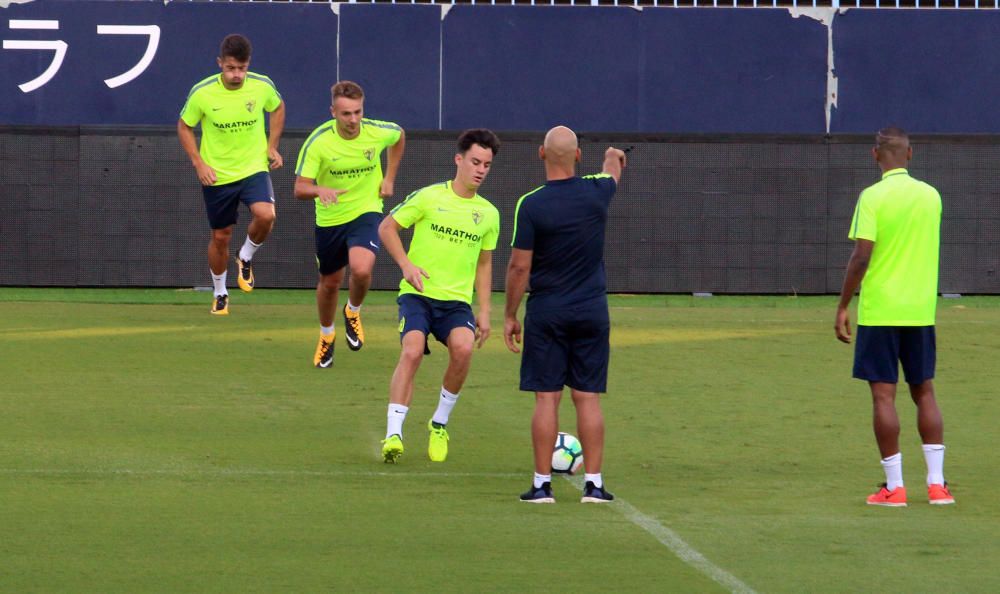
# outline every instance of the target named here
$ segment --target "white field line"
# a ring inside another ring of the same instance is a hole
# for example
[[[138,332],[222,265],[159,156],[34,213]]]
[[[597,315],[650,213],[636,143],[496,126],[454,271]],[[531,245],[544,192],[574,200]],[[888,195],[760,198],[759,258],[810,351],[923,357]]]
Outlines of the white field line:
[[[680,559],[732,592],[744,594],[756,594],[754,590],[730,573],[714,564],[688,544],[673,531],[617,496],[615,500],[606,506],[618,512],[631,522],[650,534]],[[573,483],[577,488],[582,489],[583,485],[583,477],[574,477],[564,476],[567,480]]]
[[[218,477],[335,477],[348,476],[410,478],[435,477],[452,478],[482,477],[487,478],[506,478],[521,477],[524,473],[498,473],[482,472],[476,473],[384,471],[324,471],[241,468],[233,469],[123,469],[119,468],[37,469],[0,468],[0,475],[17,476],[67,476],[80,475],[130,477],[154,477],[167,476],[186,477],[195,476]],[[681,560],[734,593],[756,594],[754,590],[733,575],[714,564],[688,544],[673,531],[619,497],[609,506],[634,524],[650,534]],[[584,485],[582,477],[564,477],[579,489]]]
[[[32,469],[0,468],[0,475],[43,476],[67,476],[78,475],[136,477],[150,476],[183,477],[203,476],[208,477],[248,477],[252,476],[269,477],[342,477],[346,476],[414,478],[429,477],[446,477],[465,478],[472,477],[495,478],[507,478],[522,477],[525,473],[480,473],[381,471],[316,471],[291,469],[287,470],[245,468],[241,469],[144,469],[137,470],[116,468],[52,469]]]

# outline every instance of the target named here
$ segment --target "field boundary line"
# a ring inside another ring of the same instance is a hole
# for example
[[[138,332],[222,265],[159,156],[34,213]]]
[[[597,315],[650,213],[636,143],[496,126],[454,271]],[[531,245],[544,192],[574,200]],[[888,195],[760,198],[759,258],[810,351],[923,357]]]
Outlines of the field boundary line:
[[[727,571],[711,562],[703,555],[687,543],[675,532],[622,499],[616,496],[615,500],[607,506],[624,516],[628,520],[654,537],[677,557],[714,581],[735,593],[746,594],[757,594],[752,588]],[[583,477],[574,477],[564,476],[578,488],[583,489]]]
[[[328,471],[260,469],[249,468],[233,469],[132,469],[113,468],[49,469],[40,468],[32,469],[0,468],[0,475],[68,476],[73,475],[118,476],[124,477],[133,476],[169,476],[186,477],[195,476],[218,477],[262,476],[283,477],[336,477],[341,476],[418,478],[425,477],[445,477],[466,478],[473,477],[496,478],[510,478],[521,477],[524,473],[456,472],[429,471],[425,472],[391,471]]]

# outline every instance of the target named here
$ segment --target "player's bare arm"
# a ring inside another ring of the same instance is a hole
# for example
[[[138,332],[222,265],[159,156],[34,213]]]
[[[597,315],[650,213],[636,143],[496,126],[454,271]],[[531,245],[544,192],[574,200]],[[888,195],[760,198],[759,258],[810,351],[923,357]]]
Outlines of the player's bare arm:
[[[479,309],[476,319],[476,330],[477,348],[481,348],[491,333],[490,313],[492,286],[492,261],[493,251],[481,250],[477,262],[475,282],[475,287]]]
[[[848,308],[855,293],[860,285],[869,265],[874,244],[871,240],[858,239],[855,243],[854,249],[848,263],[837,309],[835,321],[835,333],[838,339],[846,344],[851,342],[850,322]]]
[[[305,200],[312,200],[318,198],[323,206],[329,206],[338,202],[338,196],[346,192],[346,190],[335,189],[317,185],[315,180],[301,176],[297,176],[294,188],[294,195],[296,199]]]
[[[382,198],[391,197],[394,193],[394,182],[398,172],[405,148],[405,131],[401,129],[398,141],[387,149],[387,165],[383,180],[382,180],[379,193]]]
[[[270,113],[269,118],[268,153],[269,165],[272,170],[282,167],[283,163],[283,159],[278,150],[279,145],[285,122],[285,103],[282,101],[274,111]]]
[[[213,185],[218,180],[215,172],[202,158],[198,149],[197,142],[192,128],[186,124],[183,120],[179,119],[177,126],[177,131],[181,146],[191,161],[200,182],[205,186]]]
[[[517,316],[520,305],[527,287],[530,274],[533,251],[513,248],[507,270],[505,291],[506,295],[504,330],[504,340],[507,347],[511,352],[519,353],[521,340],[521,325]]]
[[[606,151],[602,169],[603,173],[610,175],[617,183],[620,179],[622,172],[626,165],[626,157],[625,152],[614,147],[609,147]]]
[[[402,228],[392,215],[386,215],[379,227],[379,236],[383,247],[390,255],[400,268],[406,281],[412,285],[419,292],[423,293],[423,285],[422,278],[431,278],[427,272],[410,261],[403,246],[399,233]]]

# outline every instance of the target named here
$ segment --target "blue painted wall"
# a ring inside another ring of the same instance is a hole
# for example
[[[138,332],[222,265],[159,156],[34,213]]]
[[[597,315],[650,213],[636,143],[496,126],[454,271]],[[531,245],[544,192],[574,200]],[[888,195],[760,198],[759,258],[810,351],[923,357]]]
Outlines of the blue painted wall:
[[[840,97],[833,121],[835,130],[845,132],[870,132],[889,120],[923,133],[1000,133],[1000,111],[992,106],[1000,88],[1000,11],[982,10],[904,11],[850,11],[836,18],[834,28],[835,65],[840,87]]]
[[[328,4],[47,1],[0,8],[0,34],[5,42],[63,40],[68,46],[65,62],[49,83],[27,94],[17,86],[38,76],[52,62],[53,50],[0,49],[0,124],[47,125],[173,125],[189,87],[214,71],[219,40],[227,33],[243,32],[255,45],[252,69],[272,76],[287,102],[289,127],[310,128],[328,117],[328,88],[338,77],[356,80],[367,89],[366,114],[398,122],[409,129],[456,129],[482,125],[501,130],[540,130],[561,122],[583,131],[662,133],[826,133],[828,30],[822,22],[781,9],[635,9],[611,7],[440,6],[342,4],[335,10]],[[989,98],[997,94],[1000,53],[1000,11],[850,10],[833,18],[834,71],[839,81],[838,106],[831,111],[830,133],[869,132],[891,121],[919,133],[1000,133],[1000,112],[989,107]],[[103,81],[136,65],[146,46],[145,36],[98,35],[97,25],[158,25],[161,41],[151,65],[135,81],[111,90]],[[57,30],[16,28],[24,20],[59,21]]]

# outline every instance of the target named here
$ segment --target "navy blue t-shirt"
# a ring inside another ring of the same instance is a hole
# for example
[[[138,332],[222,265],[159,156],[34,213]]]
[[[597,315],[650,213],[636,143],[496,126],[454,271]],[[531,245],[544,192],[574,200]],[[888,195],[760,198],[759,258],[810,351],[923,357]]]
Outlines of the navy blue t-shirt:
[[[516,208],[513,248],[533,251],[530,278],[530,291],[528,307],[537,311],[549,309],[606,304],[606,277],[603,257],[605,232],[609,206],[616,189],[616,181],[609,174],[597,174],[552,181],[521,197]]]

